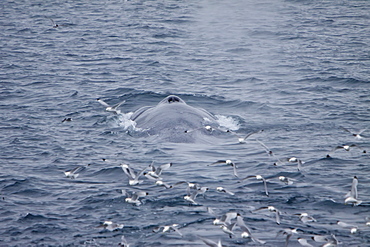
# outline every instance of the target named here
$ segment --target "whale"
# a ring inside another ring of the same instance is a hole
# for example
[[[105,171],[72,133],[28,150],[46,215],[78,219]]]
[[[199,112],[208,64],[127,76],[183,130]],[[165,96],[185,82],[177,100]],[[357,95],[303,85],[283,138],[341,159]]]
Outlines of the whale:
[[[213,130],[218,127],[217,119],[214,115],[204,109],[191,106],[178,96],[174,95],[169,95],[154,106],[145,106],[135,111],[132,115],[130,119],[135,122],[135,128],[140,130],[144,136],[150,137],[164,141],[178,143],[187,143],[200,142],[208,140],[207,137],[214,135]]]

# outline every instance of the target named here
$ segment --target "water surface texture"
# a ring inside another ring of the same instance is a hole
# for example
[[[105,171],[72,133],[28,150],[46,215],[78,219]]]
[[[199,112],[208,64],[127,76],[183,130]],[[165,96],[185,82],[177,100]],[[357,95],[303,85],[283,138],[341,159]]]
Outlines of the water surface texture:
[[[266,242],[264,246],[286,246],[286,235],[278,234],[282,229],[299,228],[299,232],[290,237],[288,246],[301,246],[297,239],[304,238],[313,246],[325,244],[312,241],[314,235],[334,235],[342,246],[370,246],[370,228],[366,224],[370,219],[370,183],[369,152],[370,129],[363,132],[363,139],[357,139],[341,127],[355,132],[370,127],[370,24],[370,5],[369,1],[241,0],[221,1],[217,0],[185,1],[168,0],[96,1],[16,1],[4,0],[0,5],[0,104],[1,118],[0,223],[0,246],[118,246],[123,235],[131,246],[206,246],[198,236],[221,242],[226,246],[260,246],[249,238],[241,238],[241,228],[235,227],[232,239],[212,221],[228,212],[239,212],[255,237]],[[205,109],[216,116],[223,130],[231,129],[234,133],[223,133],[210,143],[173,143],[135,134],[127,117],[140,107],[156,104],[168,95],[177,95],[192,106]],[[193,182],[210,189],[192,203],[184,200],[187,184],[179,184],[168,190],[143,176],[141,184],[131,186],[119,164],[128,164],[137,172],[153,163],[155,167],[172,161],[172,167],[162,172],[163,181],[171,185],[181,181]],[[236,164],[239,178],[260,174],[266,179],[269,197],[265,193],[262,181],[251,177],[241,182],[233,174],[233,168],[225,164],[209,165],[218,160],[229,160]],[[358,206],[344,205],[345,194],[350,190],[354,175],[358,177]],[[141,205],[130,204],[120,190],[148,192]],[[97,97],[112,105],[127,100],[119,109],[121,114],[106,112]],[[175,232],[154,231],[158,226],[177,224],[182,236]],[[280,226],[275,221],[275,213],[257,209],[272,205],[282,213]],[[112,231],[99,227],[105,221],[124,224],[123,228]],[[64,172],[80,166],[85,167],[75,179],[65,177]],[[313,216],[317,221],[303,223],[296,214],[304,213]],[[294,163],[276,161],[297,156],[303,163],[301,169]],[[259,130],[265,131],[250,136],[245,143],[238,143],[238,137]],[[357,144],[348,151],[339,149],[325,157],[335,146]],[[338,225],[337,220],[357,227],[357,232],[351,235],[350,228]],[[278,180],[279,176],[291,177],[293,184],[287,185]],[[276,156],[269,156],[259,141],[264,143]],[[235,195],[215,191],[220,185]],[[212,208],[216,215],[207,212],[207,207]]]

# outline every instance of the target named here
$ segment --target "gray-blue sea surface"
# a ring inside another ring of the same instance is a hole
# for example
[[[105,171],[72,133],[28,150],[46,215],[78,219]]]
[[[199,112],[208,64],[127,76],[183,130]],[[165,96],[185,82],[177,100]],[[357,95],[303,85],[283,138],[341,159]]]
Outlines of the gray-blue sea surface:
[[[208,0],[195,1],[161,0],[17,1],[5,0],[0,3],[0,124],[1,128],[0,191],[0,246],[125,246],[122,235],[130,246],[206,246],[202,239],[221,240],[224,246],[300,246],[299,239],[305,239],[313,246],[321,246],[329,242],[334,246],[370,246],[370,150],[370,91],[370,2],[363,0],[342,1],[302,0],[232,0],[228,1]],[[189,105],[207,110],[217,117],[221,131],[232,130],[215,137],[212,142],[178,143],[138,134],[128,116],[141,107],[155,105],[168,95],[178,95]],[[132,186],[120,165],[127,164],[136,171],[148,168],[152,161],[154,166],[172,163],[160,176],[171,188],[156,185],[155,181],[144,176],[140,177],[141,183]],[[229,212],[239,212],[254,238],[242,238],[240,224],[234,228],[231,237],[212,221]],[[180,181],[192,182],[209,189],[203,194],[199,194],[193,202],[184,199],[188,192],[201,192]],[[100,98],[110,105],[126,100],[119,108],[119,114],[108,113],[96,98]],[[350,191],[355,175],[358,181],[355,203],[345,203],[346,194]],[[149,193],[136,204],[129,203],[125,191],[129,194],[140,191]],[[231,160],[237,167],[238,178],[234,176],[232,166],[224,164],[210,165],[219,160]],[[276,224],[275,213],[261,208],[272,206],[280,211],[280,224]],[[266,179],[268,197],[262,181],[255,178],[239,179],[260,174]],[[317,221],[309,222],[300,219],[300,213],[307,213]],[[173,230],[163,232],[163,226],[177,225],[180,234]],[[328,236],[326,242],[316,242],[311,238],[317,235]],[[106,221],[124,225],[115,229],[108,228]],[[240,143],[237,138],[259,130],[244,141]],[[297,162],[288,162],[291,156],[303,161],[299,170]],[[79,166],[79,175],[63,174]],[[284,234],[284,229],[299,229],[296,234]],[[347,151],[336,146],[357,144]],[[279,180],[280,175],[289,178],[291,182],[287,184]],[[360,139],[346,130],[356,133],[363,130]],[[218,192],[216,187],[222,187],[231,193]]]

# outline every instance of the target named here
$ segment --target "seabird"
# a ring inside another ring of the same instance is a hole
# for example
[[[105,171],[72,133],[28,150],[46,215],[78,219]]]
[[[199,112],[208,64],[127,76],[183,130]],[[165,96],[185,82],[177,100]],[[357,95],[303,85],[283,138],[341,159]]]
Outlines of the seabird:
[[[166,183],[161,180],[157,180],[155,183],[155,185],[159,186],[163,186],[167,189],[173,188],[172,187],[172,186]]]
[[[184,197],[185,200],[195,205],[199,204],[195,201],[195,200],[200,191],[199,190],[195,188],[196,189],[191,189],[189,186],[187,189],[187,193]]]
[[[305,163],[301,160],[295,157],[291,157],[289,158],[277,159],[279,160],[275,163],[274,164],[275,166],[279,164],[279,163],[282,164],[287,163],[285,162],[292,163],[297,163],[297,169],[299,172],[302,168],[302,164]]]
[[[351,190],[345,195],[345,199],[344,203],[347,204],[352,204],[353,206],[357,206],[363,202],[360,200],[358,200],[358,192],[357,188],[358,184],[358,180],[357,176],[354,176],[352,181]]]
[[[121,229],[125,226],[122,224],[113,223],[112,221],[104,221],[102,225],[98,226],[101,227],[110,231],[113,231],[119,229]]]
[[[358,133],[355,133],[349,130],[348,129],[341,126],[340,127],[340,128],[349,133],[357,139],[361,139],[365,137],[361,136],[361,134],[367,130],[368,128],[360,130]]]
[[[224,224],[229,225],[231,224],[231,220],[236,218],[237,217],[237,213],[235,212],[229,212],[227,213],[220,218],[216,218],[213,222],[214,225],[222,225]]]
[[[158,232],[163,228],[162,232],[164,233],[166,232],[170,232],[172,230],[179,234],[181,236],[183,236],[183,234],[179,231],[178,226],[180,225],[176,224],[174,224],[170,225],[160,226],[153,229],[153,232]]]
[[[265,149],[266,153],[270,156],[275,156],[273,152],[262,142],[257,139],[255,140]]]
[[[240,214],[238,214],[237,219],[237,224],[240,228],[242,230],[241,237],[244,238],[251,238],[252,241],[255,242],[262,244],[264,244],[267,242],[258,239],[254,237],[251,233],[250,229],[245,225],[243,218]]]
[[[131,185],[131,186],[139,184],[143,182],[143,180],[139,180],[140,176],[142,176],[146,169],[146,167],[138,173],[137,173],[127,164],[121,164],[120,166],[126,175],[128,176],[129,180],[129,185]]]
[[[303,238],[299,238],[297,239],[301,246],[306,247],[315,247],[313,245],[309,244],[307,240]]]
[[[255,178],[258,180],[262,180],[264,185],[265,194],[268,196],[269,196],[269,193],[268,192],[266,179],[264,178],[260,175],[250,175],[252,176],[248,176],[240,180],[241,181],[246,180],[244,179]]]
[[[218,187],[217,186],[216,191],[226,193],[231,195],[235,195],[233,192],[229,191],[222,187]]]
[[[312,222],[316,222],[316,219],[311,216],[310,216],[306,213],[302,213],[298,214],[294,214],[294,215],[298,215],[300,220],[304,223]]]
[[[279,176],[279,180],[282,182],[283,182],[287,185],[292,185],[294,183],[292,179],[284,176]]]
[[[230,160],[219,160],[209,165],[224,164],[229,165],[233,167],[233,172],[235,177],[238,177],[237,171],[236,169],[237,167],[235,163],[234,163]]]
[[[281,214],[279,210],[272,206],[265,206],[267,207],[262,207],[258,209],[254,210],[255,211],[263,210],[266,209],[271,212],[274,212],[275,213],[276,221],[277,224],[280,225],[280,214]]]
[[[53,27],[54,28],[58,28],[59,26],[59,25],[55,23],[53,19],[49,18],[51,20]]]
[[[139,199],[148,195],[148,193],[147,192],[139,191],[134,192],[131,194],[129,194],[126,190],[122,190],[122,194],[124,194],[126,195],[125,202],[132,204],[135,204],[137,206],[141,205],[142,203]]]
[[[287,247],[289,242],[290,237],[294,234],[298,234],[298,229],[296,228],[285,228],[287,229],[280,230],[277,235],[282,234],[282,235],[286,235],[286,237],[285,246]]]
[[[118,108],[118,107],[124,103],[125,103],[125,100],[119,103],[112,106],[111,106],[101,99],[99,98],[96,100],[101,104],[107,108],[105,109],[107,112],[111,112],[116,114],[120,114],[122,112],[116,108]]]
[[[89,164],[85,166],[79,166],[72,169],[73,170],[64,171],[65,176],[68,178],[74,179],[78,177],[79,176],[79,172],[80,172],[86,168],[88,166],[90,166],[90,164]]]
[[[333,153],[337,150],[340,149],[344,149],[346,151],[350,151],[351,148],[354,147],[359,149],[362,150],[363,153],[366,153],[366,150],[362,149],[359,145],[355,144],[352,144],[348,145],[340,145],[335,147],[328,153],[326,157],[329,158],[330,158],[332,153]]]
[[[64,122],[68,122],[72,121],[72,118],[65,118],[62,120],[62,124]]]
[[[344,228],[348,228],[350,229],[350,233],[353,234],[357,233],[358,229],[358,227],[344,222],[342,221],[337,221],[337,225]]]
[[[249,133],[243,137],[238,137],[238,142],[242,144],[242,143],[246,143],[247,138],[248,138],[252,135],[260,133],[264,131],[263,128],[262,130],[254,131]],[[236,135],[237,134],[231,131],[227,131],[233,133]]]
[[[145,174],[149,176],[150,176],[156,179],[160,179],[160,175],[161,175],[163,170],[165,170],[169,169],[172,165],[172,163],[168,163],[161,165],[160,166],[156,168],[153,164],[155,162],[152,162],[149,166],[150,169],[152,169]]]
[[[229,223],[225,223],[221,225],[220,226],[221,230],[227,234],[228,234],[231,239],[233,235],[235,235],[233,231],[235,226],[236,226],[237,222],[233,222],[235,223],[227,224]]]

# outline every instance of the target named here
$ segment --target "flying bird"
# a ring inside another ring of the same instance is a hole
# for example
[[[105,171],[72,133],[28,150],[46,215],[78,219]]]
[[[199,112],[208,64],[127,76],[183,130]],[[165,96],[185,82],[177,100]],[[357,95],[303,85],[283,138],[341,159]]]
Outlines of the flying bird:
[[[179,231],[178,226],[180,225],[176,224],[174,224],[170,225],[160,226],[153,229],[153,232],[159,232],[162,228],[162,233],[173,231],[174,231],[180,235],[181,236],[183,236],[183,234]]]
[[[329,158],[330,158],[332,153],[333,153],[337,150],[342,149],[346,151],[350,151],[351,148],[354,147],[359,149],[364,153],[368,152],[359,146],[360,145],[355,144],[351,144],[349,145],[340,145],[335,147],[328,153],[326,157]]]
[[[135,204],[136,206],[140,206],[142,203],[139,199],[148,195],[148,193],[143,191],[137,191],[130,194],[126,190],[122,190],[122,194],[124,194],[126,195],[125,202],[132,204]]]
[[[252,241],[255,242],[262,244],[264,244],[267,242],[258,239],[256,238],[252,235],[250,230],[246,225],[244,221],[242,216],[238,214],[237,219],[237,226],[242,230],[241,237],[244,238],[251,238]]]
[[[224,164],[229,165],[233,167],[233,172],[235,177],[238,177],[237,171],[237,167],[235,163],[234,163],[230,160],[219,160],[209,165]]]
[[[352,182],[351,189],[345,196],[345,204],[352,204],[353,206],[357,206],[363,202],[360,200],[358,200],[358,192],[357,188],[358,184],[358,180],[357,176],[354,176]]]
[[[131,185],[131,186],[139,184],[143,182],[143,180],[139,180],[140,176],[142,176],[144,173],[146,169],[146,167],[138,173],[137,173],[127,164],[121,164],[120,166],[129,179],[129,185]]]
[[[341,126],[340,127],[340,128],[349,133],[357,139],[363,139],[364,137],[360,135],[368,129],[368,128],[360,130],[358,133],[356,133],[352,131],[351,131],[348,129]]]
[[[265,194],[268,196],[269,196],[269,193],[268,192],[266,179],[264,178],[260,175],[250,175],[252,176],[248,176],[240,180],[242,181],[246,179],[252,178],[256,178],[258,180],[262,180],[264,185]]]
[[[125,100],[119,103],[112,106],[111,106],[101,99],[99,98],[96,100],[105,107],[107,108],[105,109],[107,112],[111,112],[116,114],[120,114],[122,112],[117,108],[120,106],[124,103],[125,103]]]
[[[271,212],[274,212],[275,214],[275,216],[276,220],[275,220],[278,225],[280,225],[281,221],[280,223],[280,216],[281,214],[279,210],[272,206],[265,206],[267,207],[262,207],[258,209],[257,209],[253,211],[257,211],[266,209]]]
[[[103,228],[109,230],[109,231],[113,231],[119,229],[121,229],[125,226],[122,224],[113,223],[112,221],[104,221],[103,224],[100,225],[99,228]]]

